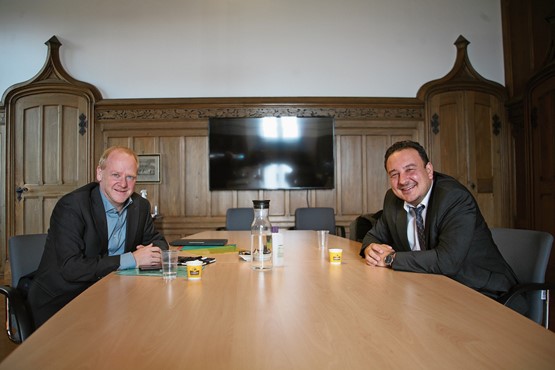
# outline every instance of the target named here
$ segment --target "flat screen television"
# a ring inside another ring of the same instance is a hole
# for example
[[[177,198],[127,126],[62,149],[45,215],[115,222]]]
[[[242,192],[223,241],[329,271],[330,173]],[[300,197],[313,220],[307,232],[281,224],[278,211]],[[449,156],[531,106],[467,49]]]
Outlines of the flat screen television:
[[[210,118],[209,123],[209,186],[211,191],[224,190],[241,190],[312,189],[334,189],[334,119],[330,117],[263,117],[261,118]]]

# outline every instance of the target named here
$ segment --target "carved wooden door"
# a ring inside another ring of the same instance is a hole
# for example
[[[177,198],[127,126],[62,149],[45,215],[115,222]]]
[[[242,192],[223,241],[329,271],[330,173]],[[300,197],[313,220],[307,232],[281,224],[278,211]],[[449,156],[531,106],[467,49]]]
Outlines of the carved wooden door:
[[[429,111],[431,119],[429,138],[430,156],[434,169],[455,177],[472,192],[478,203],[481,211],[490,227],[508,227],[511,221],[510,192],[507,180],[510,176],[508,141],[509,130],[504,119],[504,110],[502,102],[493,95],[476,91],[456,91],[436,94],[431,98]]]
[[[89,130],[86,126],[88,107],[86,99],[81,96],[62,93],[48,93],[25,96],[18,99],[15,105],[14,145],[13,150],[14,179],[13,194],[9,195],[14,206],[14,218],[13,223],[15,234],[42,233],[48,230],[51,212],[58,199],[63,195],[88,182],[90,149]]]
[[[457,48],[457,56],[452,70],[441,79],[429,82],[421,87],[417,95],[426,103],[426,120],[428,125],[428,152],[435,169],[454,177],[471,191],[476,199],[483,215],[490,227],[510,227],[512,222],[513,160],[510,144],[510,132],[505,117],[504,101],[506,100],[506,91],[502,85],[484,78],[473,68],[468,58],[467,49],[469,42],[460,35],[455,44]]]

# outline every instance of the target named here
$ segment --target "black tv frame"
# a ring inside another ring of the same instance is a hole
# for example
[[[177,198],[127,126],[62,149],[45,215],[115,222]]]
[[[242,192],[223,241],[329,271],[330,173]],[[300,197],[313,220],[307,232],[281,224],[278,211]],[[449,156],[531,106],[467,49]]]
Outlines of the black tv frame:
[[[333,117],[250,117],[238,118],[217,117],[209,119],[209,191],[240,190],[292,190],[315,189],[335,189],[335,140],[334,131],[335,123]],[[271,127],[271,135],[266,133],[262,134],[263,128]]]

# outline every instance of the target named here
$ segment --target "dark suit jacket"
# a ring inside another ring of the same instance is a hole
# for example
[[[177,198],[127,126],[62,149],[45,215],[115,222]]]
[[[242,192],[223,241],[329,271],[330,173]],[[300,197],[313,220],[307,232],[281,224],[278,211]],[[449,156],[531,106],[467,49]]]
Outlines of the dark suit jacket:
[[[421,251],[411,252],[407,237],[407,214],[403,206],[404,202],[395,196],[391,189],[386,193],[382,216],[364,238],[361,254],[364,258],[364,249],[371,243],[389,244],[397,251],[392,267],[396,270],[427,273],[442,274],[494,298],[498,297],[517,283],[516,275],[503,258],[493,240],[489,229],[471,193],[455,179],[443,174],[434,172],[434,180],[425,221],[426,246]]]
[[[44,252],[29,292],[29,301],[36,322],[39,326],[54,313],[94,283],[119,267],[120,255],[108,256],[108,237],[106,217],[98,183],[92,182],[62,197],[57,203],[53,211]],[[155,241],[164,249],[168,248],[165,238],[155,230],[150,212],[150,203],[135,193],[131,196],[133,201],[127,208],[127,225],[125,247],[125,252],[135,251],[138,244],[147,245]]]

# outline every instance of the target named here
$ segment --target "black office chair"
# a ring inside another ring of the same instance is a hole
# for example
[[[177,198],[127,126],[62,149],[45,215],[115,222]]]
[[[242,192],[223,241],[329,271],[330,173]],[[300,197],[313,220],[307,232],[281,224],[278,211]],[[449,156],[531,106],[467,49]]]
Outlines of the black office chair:
[[[377,222],[377,221],[381,216],[382,210],[375,213],[370,213],[361,215],[351,222],[349,228],[349,239],[361,242],[369,230],[371,230]]]
[[[253,208],[229,208],[226,213],[226,225],[224,230],[251,230],[251,226],[254,218],[254,212]]]
[[[295,212],[295,223],[294,230],[328,230],[330,234],[345,237],[345,226],[336,225],[335,218],[334,209],[327,207],[312,207],[310,208],[297,208]]]
[[[13,236],[8,240],[9,248],[9,260],[12,278],[11,285],[0,285],[0,293],[5,296],[6,310],[6,329],[9,339],[16,343],[21,343],[32,334],[35,329],[34,323],[30,309],[27,303],[27,293],[30,282],[28,276],[37,270],[44,250],[47,234],[30,234]]]
[[[521,295],[525,298],[528,305],[526,316],[539,324],[548,328],[549,322],[549,290],[555,288],[555,284],[545,283],[545,275],[553,242],[553,236],[546,232],[531,230],[500,228],[491,228],[493,238],[500,252],[516,274],[521,283],[514,287],[505,295],[499,301],[508,307],[517,296]]]

